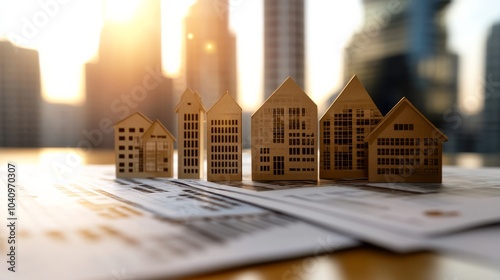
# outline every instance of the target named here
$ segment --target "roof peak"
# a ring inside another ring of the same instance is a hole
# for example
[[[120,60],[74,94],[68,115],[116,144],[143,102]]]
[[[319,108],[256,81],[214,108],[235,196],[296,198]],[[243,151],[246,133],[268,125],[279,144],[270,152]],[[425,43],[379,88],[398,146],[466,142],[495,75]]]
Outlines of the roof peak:
[[[229,97],[230,102],[234,103],[241,111],[242,109],[241,107],[235,99],[229,92],[230,91],[226,91],[212,106],[207,112],[208,113],[214,108],[220,104],[224,99],[228,99]]]
[[[380,111],[374,102],[364,86],[357,76],[353,75],[349,81],[335,99],[325,112],[322,118],[327,114],[328,114],[333,107],[340,102],[342,102],[351,106],[361,106],[362,103],[365,108],[375,109],[380,112]]]
[[[120,123],[125,121],[130,118],[136,115],[138,115],[147,121],[151,124],[154,122],[149,119],[149,118],[139,111],[137,111],[129,115],[123,119],[120,120],[115,123],[114,126]]]
[[[437,135],[443,138],[443,142],[447,142],[448,138],[443,132],[434,126],[434,124],[427,119],[409,100],[408,98],[404,97],[386,114],[386,116],[380,122],[365,138],[365,142],[367,142],[374,137],[380,133],[378,132],[385,123],[392,119],[393,115],[397,114],[396,116],[401,113],[400,109],[405,105],[411,109],[433,129],[433,131],[436,131]]]

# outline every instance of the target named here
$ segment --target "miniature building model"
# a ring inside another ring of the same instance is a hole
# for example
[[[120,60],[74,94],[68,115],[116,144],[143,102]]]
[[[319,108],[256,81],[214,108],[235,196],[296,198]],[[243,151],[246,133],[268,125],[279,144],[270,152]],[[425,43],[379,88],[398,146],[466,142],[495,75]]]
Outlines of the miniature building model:
[[[202,104],[201,97],[197,92],[192,92],[189,88],[182,94],[180,102],[175,109],[178,116],[178,178],[191,179],[198,179],[202,176],[203,156],[203,143],[204,138],[203,127],[205,110]]]
[[[369,156],[369,167],[368,178],[370,182],[442,182],[442,142],[447,141],[447,136],[440,131],[431,123],[404,97],[384,118],[379,124],[364,140],[368,142]]]
[[[320,178],[330,179],[341,178],[359,178],[368,176],[368,148],[364,139],[377,125],[383,117],[362,84],[356,76],[353,76],[349,82],[332,104],[320,120]]]
[[[210,181],[242,181],[242,109],[232,97],[229,93],[226,93],[215,103],[211,109],[207,111],[207,179]]]
[[[252,180],[318,180],[317,155],[317,131],[318,121],[316,104],[308,96],[292,79],[288,77],[252,116],[251,122],[252,148]]]
[[[131,115],[115,124],[115,154],[116,176],[120,178],[157,177],[173,177],[173,146],[175,139],[167,129],[158,121],[153,122],[142,114],[138,112]]]

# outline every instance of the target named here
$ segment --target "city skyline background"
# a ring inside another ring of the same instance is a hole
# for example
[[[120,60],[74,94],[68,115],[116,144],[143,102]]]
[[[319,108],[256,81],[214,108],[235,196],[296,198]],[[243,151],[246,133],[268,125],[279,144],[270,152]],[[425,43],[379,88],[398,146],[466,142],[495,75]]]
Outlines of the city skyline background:
[[[123,5],[124,1],[110,0],[108,6],[102,4],[101,0],[92,0],[81,2],[66,0],[39,1],[29,0],[16,2],[0,0],[0,38],[8,38],[19,46],[39,50],[42,76],[42,96],[47,102],[82,104],[85,99],[84,88],[84,64],[95,59],[99,44],[99,38],[104,19],[113,20],[126,20],[138,3],[138,0],[130,0],[128,5]],[[332,93],[337,92],[344,86],[343,72],[343,53],[354,32],[363,27],[363,6],[361,0],[338,3],[333,1],[305,1],[306,37],[306,64],[305,91],[318,103],[325,101]],[[459,73],[459,104],[464,113],[477,113],[482,107],[482,87],[484,83],[484,62],[486,38],[488,30],[496,21],[500,21],[500,10],[488,8],[495,6],[496,2],[492,0],[456,0],[449,6],[446,17],[446,26],[449,32],[448,45],[450,49],[458,54],[460,60]],[[219,7],[221,13],[229,13],[230,27],[237,37],[237,51],[239,91],[238,101],[245,110],[254,110],[264,101],[255,98],[255,92],[261,93],[263,86],[263,62],[254,59],[263,56],[263,1],[230,0],[227,7]],[[163,70],[168,77],[177,77],[182,66],[181,55],[183,33],[182,24],[190,6],[197,1],[193,0],[184,1],[162,0],[162,14]],[[56,7],[50,16],[39,3],[57,3]],[[24,36],[23,29],[30,23],[34,26],[32,36]],[[42,12],[46,12],[48,20],[36,16]],[[214,0],[214,9],[217,9],[217,0]],[[64,76],[65,81],[60,81],[60,76]],[[119,11],[112,10],[120,6]],[[244,55],[250,53],[256,55]]]
[[[12,41],[16,46],[38,50],[40,59],[42,94],[43,99],[55,108],[61,104],[61,116],[86,103],[85,76],[85,65],[99,62],[98,54],[104,26],[111,23],[122,24],[133,17],[142,0],[99,0],[79,1],[63,0],[21,1],[15,2],[0,0],[0,37]],[[305,20],[304,35],[305,49],[304,90],[318,104],[320,116],[330,104],[333,96],[341,90],[346,81],[346,50],[353,45],[370,46],[389,24],[399,17],[399,7],[411,2],[406,0],[361,0],[344,2],[332,1],[312,1],[304,0]],[[496,3],[492,0],[473,1],[469,0],[432,0],[438,5],[447,5],[444,12],[445,43],[448,50],[458,56],[458,98],[452,109],[464,118],[479,113],[483,106],[483,99],[487,77],[485,71],[486,39],[493,24],[500,21],[500,10],[492,9]],[[237,78],[237,100],[247,113],[256,110],[270,93],[264,90],[264,1],[236,0],[205,0],[222,22],[228,18],[229,31],[236,36]],[[190,38],[183,25],[187,18],[189,9],[196,1],[161,0],[161,56],[163,73],[173,88],[168,94],[174,95],[173,101],[186,88],[189,75],[186,68],[186,41]],[[375,2],[383,3],[367,21],[364,8]]]

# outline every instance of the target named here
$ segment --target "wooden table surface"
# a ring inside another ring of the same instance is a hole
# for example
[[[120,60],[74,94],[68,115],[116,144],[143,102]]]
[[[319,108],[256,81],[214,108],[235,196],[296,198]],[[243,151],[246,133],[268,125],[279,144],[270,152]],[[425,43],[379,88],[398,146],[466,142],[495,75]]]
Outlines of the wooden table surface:
[[[253,280],[268,279],[292,280],[309,279],[420,279],[443,280],[486,279],[500,279],[500,264],[485,263],[480,260],[460,255],[456,255],[437,252],[420,252],[408,254],[399,254],[368,245],[358,247],[328,254],[316,255],[312,251],[310,256],[237,268],[204,275],[194,276],[186,279],[212,280],[221,279]],[[63,163],[76,164],[110,164],[114,162],[114,151],[104,150],[83,151],[73,148],[10,149],[2,148],[0,152],[0,162],[14,161],[18,163],[35,164],[46,164],[56,161]],[[444,162],[466,166],[495,165],[499,163],[493,159],[486,159],[481,156],[464,154],[466,155],[447,157]],[[500,244],[495,250],[500,250]]]

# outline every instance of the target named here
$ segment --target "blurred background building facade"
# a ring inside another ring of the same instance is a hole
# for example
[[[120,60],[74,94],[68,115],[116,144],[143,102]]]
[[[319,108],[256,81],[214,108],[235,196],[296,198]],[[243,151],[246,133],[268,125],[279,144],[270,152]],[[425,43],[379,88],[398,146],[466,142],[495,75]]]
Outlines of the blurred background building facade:
[[[36,147],[40,145],[40,137],[41,101],[41,91],[39,57],[37,51],[18,47],[7,41],[0,41],[0,147]]]
[[[305,5],[304,0],[268,0],[264,2],[264,100],[268,97],[284,82],[287,77],[291,77],[298,85],[305,89]]]
[[[485,96],[484,108],[482,116],[483,131],[479,134],[481,138],[477,140],[480,144],[480,152],[492,153],[500,153],[500,23],[496,23],[490,30],[486,45],[485,74],[486,79],[484,92]]]
[[[185,34],[184,38],[185,46],[185,67],[186,83],[191,89],[200,93],[204,105],[208,110],[224,93],[228,92],[235,98],[237,98],[237,75],[236,52],[236,39],[233,33],[229,28],[229,14],[227,8],[229,5],[228,0],[198,0],[189,10],[188,14],[185,19]]]
[[[160,0],[149,0],[140,2],[132,19],[125,21],[106,21],[103,26],[97,60],[86,65],[86,109],[87,121],[83,137],[89,138],[94,147],[107,148],[113,147],[113,136],[109,126],[124,118],[133,112],[140,111],[152,120],[159,119],[170,132],[174,130],[174,117],[172,99],[172,81],[162,74],[161,33],[161,15]]]
[[[373,99],[384,115],[403,97],[407,97],[420,110],[439,128],[443,128],[447,134],[454,132],[446,130],[446,125],[442,113],[457,103],[457,75],[458,57],[447,49],[447,35],[444,23],[444,12],[451,1],[445,0],[398,1],[384,0],[364,0],[364,6],[365,28],[355,34],[346,50],[345,61],[345,78],[347,82],[355,73],[363,83]]]

